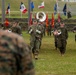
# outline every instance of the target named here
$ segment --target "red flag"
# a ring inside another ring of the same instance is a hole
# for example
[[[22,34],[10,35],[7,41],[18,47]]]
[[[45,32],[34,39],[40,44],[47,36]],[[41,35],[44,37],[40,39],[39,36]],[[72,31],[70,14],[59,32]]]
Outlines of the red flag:
[[[46,27],[48,27],[48,13],[46,13]]]
[[[27,11],[27,9],[23,3],[24,2],[22,2],[21,1],[20,10],[22,13],[26,13]]]
[[[58,13],[58,21],[60,24],[60,13]]]
[[[54,28],[54,13],[52,13],[52,17],[51,22],[52,28]]]
[[[30,18],[29,25],[32,25],[32,13],[30,13]]]
[[[9,3],[6,11],[6,14],[10,14],[10,5]]]
[[[9,22],[8,19],[5,19],[4,25],[7,27],[9,26]]]
[[[37,7],[40,8],[44,8],[44,2],[43,2]]]

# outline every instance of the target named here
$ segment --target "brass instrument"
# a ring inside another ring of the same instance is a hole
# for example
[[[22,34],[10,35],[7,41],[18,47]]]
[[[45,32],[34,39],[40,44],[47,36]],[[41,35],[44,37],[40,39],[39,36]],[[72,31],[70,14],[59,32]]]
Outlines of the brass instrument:
[[[39,12],[36,14],[36,18],[41,22],[45,21],[46,17],[46,14],[45,13],[41,11],[42,12]]]
[[[57,30],[57,29],[51,32],[55,35],[60,35],[61,34],[61,30]]]

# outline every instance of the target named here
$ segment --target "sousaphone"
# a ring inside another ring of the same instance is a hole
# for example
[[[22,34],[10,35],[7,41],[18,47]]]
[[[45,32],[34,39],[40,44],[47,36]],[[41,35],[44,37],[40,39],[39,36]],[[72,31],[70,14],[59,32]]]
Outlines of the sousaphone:
[[[46,17],[46,14],[43,12],[41,11],[36,14],[36,18],[41,22],[45,21]]]

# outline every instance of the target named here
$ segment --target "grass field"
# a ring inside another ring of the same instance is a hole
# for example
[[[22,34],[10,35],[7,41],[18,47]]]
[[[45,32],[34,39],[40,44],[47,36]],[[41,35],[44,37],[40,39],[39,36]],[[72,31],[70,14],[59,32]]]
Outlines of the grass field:
[[[51,38],[50,36],[47,36],[43,37],[42,44],[39,55],[39,60],[33,60],[35,67],[36,75],[76,75],[76,44],[74,40],[74,33],[70,32],[69,33],[69,37],[67,43],[67,47],[66,52],[64,56],[61,56],[59,50],[55,50],[54,43],[54,39],[52,34]],[[28,40],[30,39],[29,35],[25,32],[23,32],[23,36],[27,44],[28,42],[28,45],[30,41]]]

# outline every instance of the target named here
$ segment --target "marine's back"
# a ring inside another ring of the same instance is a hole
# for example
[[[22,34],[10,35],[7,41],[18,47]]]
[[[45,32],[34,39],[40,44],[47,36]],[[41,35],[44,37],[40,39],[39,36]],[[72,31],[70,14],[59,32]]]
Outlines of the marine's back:
[[[30,52],[29,48],[24,42],[23,38],[18,35],[17,35],[13,33],[9,33],[4,31],[0,31],[0,75],[34,75],[33,65],[31,57],[31,50]]]

